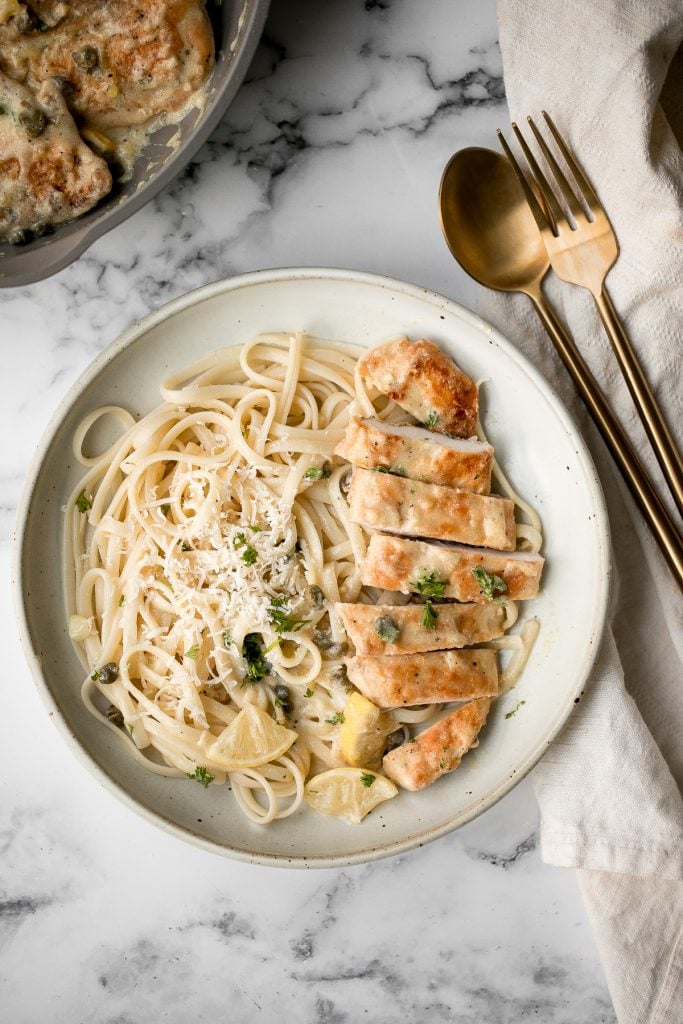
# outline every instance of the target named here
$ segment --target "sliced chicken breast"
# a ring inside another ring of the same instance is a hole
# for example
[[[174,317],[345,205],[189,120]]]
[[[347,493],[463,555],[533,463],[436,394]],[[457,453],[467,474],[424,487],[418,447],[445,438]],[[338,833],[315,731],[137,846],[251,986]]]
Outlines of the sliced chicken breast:
[[[425,537],[508,551],[515,550],[516,530],[514,516],[514,504],[511,500],[408,479],[390,474],[377,474],[370,470],[355,468],[348,495],[351,520],[369,530],[383,530],[407,536]]]
[[[531,599],[537,596],[544,560],[542,556],[523,552],[502,552],[482,550],[469,547],[427,542],[376,534],[371,537],[367,553],[361,568],[361,577],[364,585],[405,593],[419,593],[439,599],[443,597],[453,598],[459,601],[484,603],[497,598],[517,600]]]
[[[417,654],[404,654],[393,657],[373,656],[357,656],[347,660],[347,676],[360,692],[380,708],[386,709],[404,706],[430,704],[498,696],[498,671],[496,654],[493,650],[479,649],[458,651],[451,650]]]
[[[505,610],[499,603],[477,604],[436,603],[431,605],[411,604],[402,606],[351,604],[338,603],[335,607],[358,654],[394,656],[403,654],[436,651],[485,642],[502,636],[504,632]]]
[[[0,32],[0,50],[5,70],[14,77],[25,78],[32,87],[53,76],[60,80],[69,104],[91,127],[100,130],[143,124],[163,112],[181,111],[207,78],[214,61],[213,35],[203,0],[148,0],[144,3],[133,3],[128,0],[72,0],[68,3],[43,3],[37,12],[42,20],[36,25],[22,15],[10,19]]]
[[[493,446],[474,438],[463,439],[437,435],[419,426],[385,424],[381,420],[353,417],[348,425],[345,437],[335,450],[335,454],[357,466],[407,477],[416,480],[469,490],[481,494],[489,494],[493,459]]]
[[[476,384],[457,366],[453,360],[433,343],[426,340],[410,342],[406,337],[374,347],[358,363],[360,374],[367,384],[393,400],[431,430],[458,437],[469,438],[475,434],[478,409],[478,393]]]
[[[423,789],[443,775],[457,768],[466,752],[473,746],[481,729],[485,723],[492,702],[489,698],[470,702],[450,713],[420,734],[414,739],[387,753],[383,759],[383,770],[386,776],[404,788],[413,791]]]
[[[112,179],[106,163],[92,152],[80,137],[57,85],[51,80],[42,84],[36,94],[23,85],[0,73],[0,238],[19,243],[27,230],[42,231],[48,226],[68,221],[90,210],[112,188]]]

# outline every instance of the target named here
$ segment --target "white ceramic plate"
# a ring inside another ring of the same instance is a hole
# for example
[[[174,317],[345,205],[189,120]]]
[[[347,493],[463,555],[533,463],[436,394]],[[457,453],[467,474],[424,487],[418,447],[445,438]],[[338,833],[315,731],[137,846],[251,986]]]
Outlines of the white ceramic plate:
[[[389,279],[340,270],[299,269],[255,273],[210,285],[177,299],[132,327],[95,360],[70,391],[49,425],[30,470],[18,518],[15,570],[18,619],[27,655],[44,701],[71,747],[98,779],[143,816],[178,836],[225,855],[272,865],[329,866],[366,861],[419,846],[469,821],[499,799],[538,761],[577,703],[599,647],[608,597],[609,561],[608,526],[603,497],[591,459],[568,413],[540,375],[496,330],[454,302],[423,289]],[[62,587],[62,507],[81,470],[70,456],[73,431],[86,413],[103,404],[121,404],[140,415],[159,403],[158,382],[169,372],[225,344],[239,344],[261,332],[301,329],[322,337],[369,345],[402,331],[412,338],[427,337],[441,344],[474,379],[483,380],[484,427],[513,483],[537,508],[544,522],[546,566],[539,599],[522,607],[540,618],[541,632],[527,668],[515,690],[497,702],[478,746],[454,773],[419,794],[401,793],[356,826],[303,809],[298,814],[264,828],[245,820],[226,787],[202,787],[146,773],[126,752],[122,743],[86,712],[79,695],[81,670],[68,637]],[[521,700],[525,702],[512,718],[504,715]]]

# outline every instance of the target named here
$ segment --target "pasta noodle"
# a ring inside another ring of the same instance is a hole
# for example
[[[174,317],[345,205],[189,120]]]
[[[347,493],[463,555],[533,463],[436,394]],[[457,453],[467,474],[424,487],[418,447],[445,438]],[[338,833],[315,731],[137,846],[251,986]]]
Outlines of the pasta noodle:
[[[86,471],[68,501],[65,527],[66,583],[71,632],[84,668],[82,696],[87,708],[114,732],[146,769],[163,775],[231,783],[238,807],[253,821],[264,825],[294,813],[302,802],[304,783],[310,772],[343,765],[338,726],[350,686],[344,670],[345,633],[333,603],[377,600],[381,595],[361,586],[359,567],[367,548],[364,532],[350,521],[344,493],[349,467],[331,464],[333,449],[342,438],[351,412],[370,414],[390,422],[405,421],[405,414],[387,399],[371,403],[355,367],[361,349],[299,334],[263,334],[241,347],[222,349],[169,376],[161,385],[162,404],[137,421],[120,407],[107,406],[90,413],[75,432],[74,453]],[[255,767],[226,771],[213,743],[250,703],[299,736],[284,754]],[[124,432],[98,456],[85,455],[84,446],[93,427],[104,417],[113,417]],[[540,523],[497,470],[498,479],[530,519],[523,543],[540,546]],[[397,729],[428,720],[438,708],[396,711]],[[395,594],[385,596],[397,604],[407,599]]]

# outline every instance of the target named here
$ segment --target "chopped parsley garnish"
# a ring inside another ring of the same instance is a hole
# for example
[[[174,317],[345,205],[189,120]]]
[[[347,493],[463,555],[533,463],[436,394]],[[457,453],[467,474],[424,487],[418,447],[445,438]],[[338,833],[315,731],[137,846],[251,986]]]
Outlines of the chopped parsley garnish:
[[[271,606],[278,609],[286,606],[289,600],[289,595],[281,595],[276,597],[271,600]]]
[[[303,479],[309,481],[315,481],[328,478],[331,474],[331,465],[327,460],[320,466],[312,466],[308,468],[304,474]]]
[[[370,773],[366,772],[362,772],[360,778],[362,785],[366,788],[370,788],[376,780],[376,776]]]
[[[199,653],[199,645],[196,643],[185,652],[184,657],[189,658],[196,661]]]
[[[92,508],[92,502],[86,495],[83,490],[76,499],[75,504],[78,509],[81,513],[85,513],[87,511]]]
[[[123,593],[120,597],[118,604],[118,607],[122,607],[124,604],[125,599]]]
[[[168,504],[162,504],[160,507],[162,514],[167,515],[170,510],[170,505]]]
[[[304,692],[304,697],[309,698],[313,696],[314,691],[310,687]]]
[[[447,583],[434,572],[423,572],[409,585],[424,597],[443,598]]]
[[[439,414],[435,411],[431,411],[426,419],[423,424],[429,429],[434,429],[438,424],[440,420]]]
[[[188,778],[196,781],[206,789],[214,780],[215,776],[211,775],[205,767],[198,765],[192,773],[186,773]]]
[[[520,700],[517,704],[514,709],[506,713],[504,717],[506,720],[512,718],[517,712],[526,702],[525,700]]]
[[[251,633],[246,635],[243,642],[242,653],[246,666],[246,675],[243,685],[259,682],[267,673],[268,669],[263,657],[263,647],[259,633]]]
[[[296,619],[288,615],[283,609],[283,605],[287,599],[275,599],[271,604],[269,611],[269,620],[278,634],[296,632],[309,624],[313,620]]]
[[[447,768],[447,760],[443,759],[439,761],[439,765],[438,766],[441,771],[445,771]]]
[[[180,546],[182,552],[188,552],[192,550],[191,546],[186,543],[187,542],[182,542]]]
[[[332,717],[325,720],[327,724],[334,725],[339,725],[345,723],[345,717],[343,712],[336,712]]]
[[[231,635],[228,630],[224,630],[221,635],[222,641],[224,648],[229,648],[233,644],[233,640]]]
[[[256,533],[262,532],[262,528],[258,526],[254,525],[248,525],[248,527],[247,527],[251,532]]]
[[[100,672],[96,669],[91,675],[91,680],[94,681],[98,681],[100,677]]]
[[[389,616],[380,616],[375,623],[375,632],[384,643],[395,644],[399,638],[400,630],[395,620]]]
[[[421,626],[426,629],[433,630],[436,626],[436,621],[438,617],[438,613],[435,610],[430,600],[428,600],[425,605],[421,619]]]
[[[472,568],[472,572],[479,585],[481,594],[486,600],[500,602],[503,598],[496,598],[495,593],[507,593],[507,584],[500,576],[489,574],[481,566]]]
[[[376,466],[371,468],[371,471],[384,474],[390,474],[405,477],[407,472],[400,466]]]
[[[233,540],[233,547],[238,548],[247,544],[246,535],[242,532],[236,534]]]
[[[240,557],[245,564],[249,566],[254,565],[258,558],[258,553],[254,547],[247,545],[242,553]]]

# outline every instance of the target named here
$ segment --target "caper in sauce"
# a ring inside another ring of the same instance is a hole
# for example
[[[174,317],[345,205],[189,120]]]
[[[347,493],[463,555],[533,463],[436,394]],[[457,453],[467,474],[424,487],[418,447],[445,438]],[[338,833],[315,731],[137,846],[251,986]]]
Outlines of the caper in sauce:
[[[72,60],[79,68],[89,74],[92,74],[98,66],[99,62],[99,55],[97,49],[92,46],[88,45],[72,53]]]

